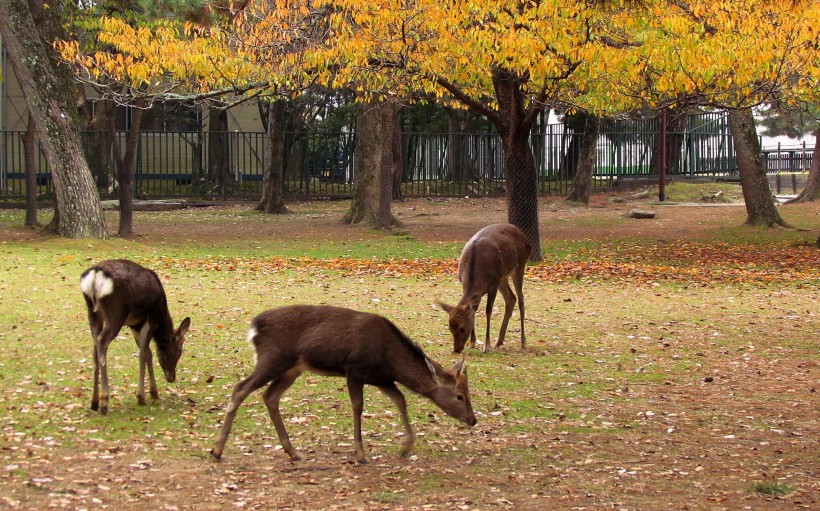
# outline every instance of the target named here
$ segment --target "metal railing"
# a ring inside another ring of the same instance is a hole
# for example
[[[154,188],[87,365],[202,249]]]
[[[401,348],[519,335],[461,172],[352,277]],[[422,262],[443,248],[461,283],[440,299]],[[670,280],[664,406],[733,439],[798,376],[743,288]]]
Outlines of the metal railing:
[[[214,132],[143,132],[140,136],[134,177],[135,193],[141,197],[255,198],[260,196],[264,171],[265,133]],[[404,133],[403,138],[403,172],[400,192],[405,196],[499,196],[505,192],[504,156],[500,136],[490,133],[446,134]],[[355,171],[355,133],[290,133],[286,136],[284,163],[285,194],[295,198],[343,197],[352,196]],[[723,177],[737,175],[732,137],[722,129],[693,129],[684,133],[670,133],[666,146],[673,147],[668,163],[668,176]],[[594,186],[605,187],[624,177],[645,177],[657,175],[655,157],[658,134],[645,124],[644,131],[619,129],[602,132],[599,138],[597,162],[593,178]],[[569,191],[577,161],[573,159],[582,135],[566,131],[562,125],[551,125],[531,136],[530,142],[535,158],[539,193],[564,194]],[[0,199],[18,199],[25,196],[22,132],[0,132]],[[102,197],[117,196],[111,155],[93,155],[95,133],[86,133],[86,149]],[[808,168],[811,162],[811,147],[803,149],[763,153],[771,172]],[[51,177],[41,151],[35,151],[38,194],[46,198],[52,191]],[[124,149],[127,133],[118,131],[114,141]]]

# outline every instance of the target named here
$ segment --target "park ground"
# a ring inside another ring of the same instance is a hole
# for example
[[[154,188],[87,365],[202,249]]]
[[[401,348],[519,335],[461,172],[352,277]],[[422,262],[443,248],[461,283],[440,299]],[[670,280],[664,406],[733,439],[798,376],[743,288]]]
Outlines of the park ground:
[[[820,509],[820,252],[813,246],[820,223],[820,204],[780,206],[785,219],[806,230],[744,228],[745,209],[728,190],[728,203],[705,203],[696,196],[676,205],[661,205],[632,191],[595,195],[588,209],[550,197],[541,200],[540,219],[545,262],[530,266],[525,281],[528,349],[522,353],[517,310],[503,347],[488,354],[467,349],[472,399],[480,423],[467,429],[418,396],[407,396],[418,443],[412,457],[400,459],[401,430],[395,408],[374,390],[366,390],[364,426],[368,465],[353,464],[350,411],[343,380],[304,375],[285,396],[282,407],[288,431],[305,461],[291,462],[281,449],[258,392],[241,408],[221,463],[208,457],[231,388],[253,366],[244,335],[249,319],[266,308],[291,303],[331,303],[377,312],[390,318],[445,366],[457,360],[437,299],[455,303],[461,295],[454,268],[461,246],[480,226],[507,218],[503,199],[415,199],[395,203],[394,212],[404,225],[387,234],[339,223],[347,202],[291,202],[292,215],[269,217],[254,212],[248,203],[156,213],[137,213],[133,238],[104,240],[59,240],[19,226],[19,215],[0,213],[0,259],[4,276],[0,285],[0,509],[223,510],[227,509],[452,510],[743,510]],[[141,408],[134,399],[137,365],[130,334],[113,345],[110,357],[113,398],[107,417],[88,410],[92,380],[91,341],[77,284],[80,271],[96,260],[128,256],[156,269],[165,283],[175,321],[189,313],[194,323],[174,385],[160,381],[160,399]],[[656,219],[638,220],[624,217],[633,208],[655,210]],[[496,333],[502,306],[497,302],[492,327]],[[477,332],[483,339],[484,315],[479,314]]]

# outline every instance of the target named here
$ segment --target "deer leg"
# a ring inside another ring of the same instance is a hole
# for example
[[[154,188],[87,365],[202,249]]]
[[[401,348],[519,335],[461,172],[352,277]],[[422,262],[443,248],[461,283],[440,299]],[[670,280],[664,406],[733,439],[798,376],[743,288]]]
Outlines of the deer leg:
[[[258,368],[247,378],[236,384],[226,408],[222,426],[218,437],[214,447],[211,451],[211,455],[217,460],[220,459],[233,422],[239,407],[246,398],[253,392],[262,387],[273,379],[269,376],[270,372],[266,371],[265,372],[259,371]]]
[[[154,376],[152,361],[152,354],[150,350],[150,341],[152,330],[148,321],[145,321],[139,330],[132,328],[132,329],[139,353],[139,373],[138,386],[136,394],[138,404],[142,405],[146,404],[144,385],[146,366],[149,374],[149,387],[152,398],[157,399],[158,393]]]
[[[301,373],[301,370],[295,369],[290,371],[277,380],[273,381],[264,394],[264,401],[268,410],[270,418],[274,424],[278,436],[283,449],[290,457],[292,461],[298,461],[302,458],[293,447],[290,440],[281,416],[279,406],[280,398],[291,386]]]
[[[356,460],[362,465],[368,462],[365,454],[362,437],[361,428],[361,417],[363,410],[363,382],[348,376],[347,380],[347,384],[353,412],[354,434],[354,444]]]
[[[415,441],[415,437],[411,427],[407,411],[405,398],[399,389],[394,384],[378,387],[394,404],[399,410],[406,435],[403,444],[401,452],[401,457],[408,457],[412,451]]]
[[[99,409],[99,374],[100,376],[97,349],[97,344],[103,325],[103,321],[102,317],[93,311],[93,305],[90,299],[84,295],[87,307],[89,324],[94,344],[93,349],[94,377],[91,404],[91,409],[95,411]]]
[[[106,326],[101,333],[95,346],[96,362],[95,373],[99,371],[102,389],[97,396],[98,409],[102,415],[106,415],[108,410],[108,403],[110,394],[108,377],[107,356],[107,352],[109,344],[116,336],[120,329],[113,331]],[[92,410],[94,405],[94,396],[92,396]]]
[[[486,323],[485,342],[483,350],[486,353],[490,351],[490,323],[492,310],[496,296],[497,290],[494,289],[487,293],[486,318]]]
[[[99,361],[97,351],[97,344],[95,339],[93,351],[94,371],[93,387],[91,403],[91,410],[95,411],[99,409],[99,378],[100,374],[99,365]]]
[[[505,302],[505,307],[503,320],[500,329],[499,337],[495,347],[501,346],[504,341],[507,327],[511,316],[515,306],[516,298],[511,289],[508,280],[504,279],[498,289],[501,293]]]
[[[525,267],[521,266],[514,271],[512,278],[518,300],[521,329],[521,346],[522,350],[526,349],[526,342],[524,325],[525,319],[525,313],[524,296],[522,290]]]

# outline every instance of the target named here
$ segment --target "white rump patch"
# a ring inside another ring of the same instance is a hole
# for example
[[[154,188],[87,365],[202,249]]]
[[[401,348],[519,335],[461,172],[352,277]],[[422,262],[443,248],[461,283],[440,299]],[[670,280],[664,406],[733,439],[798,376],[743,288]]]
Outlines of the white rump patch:
[[[89,298],[93,298],[93,294],[94,282],[96,274],[96,271],[92,270],[87,273],[81,280],[80,284],[80,288],[84,295],[88,296]]]
[[[80,287],[83,293],[94,301],[109,295],[114,291],[114,282],[101,271],[96,271],[92,270],[81,280]]]
[[[258,332],[255,327],[251,327],[248,332],[247,339],[248,343],[253,350],[254,356],[254,364],[256,364],[258,360],[257,358],[256,347],[254,340]]]

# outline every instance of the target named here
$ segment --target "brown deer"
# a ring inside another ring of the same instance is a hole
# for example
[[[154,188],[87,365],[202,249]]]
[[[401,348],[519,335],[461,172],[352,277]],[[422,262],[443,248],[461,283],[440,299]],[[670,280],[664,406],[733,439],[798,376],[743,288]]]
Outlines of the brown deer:
[[[453,306],[438,302],[440,307],[449,314],[449,327],[454,340],[454,351],[461,354],[469,335],[472,347],[476,346],[475,315],[483,295],[487,295],[486,314],[486,330],[484,352],[490,351],[490,319],[497,291],[500,291],[505,301],[505,311],[496,348],[503,344],[507,327],[515,305],[517,294],[521,324],[521,348],[526,349],[526,341],[524,328],[525,308],[522,287],[526,263],[531,250],[531,244],[524,234],[512,224],[491,224],[476,233],[466,244],[461,254],[458,266],[458,276],[463,288],[463,295],[459,303]],[[515,289],[515,295],[508,282],[511,276]]]
[[[139,381],[136,395],[140,406],[146,403],[144,387],[145,372],[148,368],[150,396],[154,399],[158,398],[157,386],[155,381],[150,340],[155,339],[159,363],[169,384],[175,381],[177,364],[181,356],[185,335],[190,325],[190,318],[186,317],[178,329],[174,330],[163,287],[156,273],[128,260],[121,259],[104,261],[89,268],[81,275],[80,286],[87,306],[89,322],[94,343],[94,383],[91,408],[105,415],[108,409],[109,391],[107,356],[108,348],[123,326],[129,326],[133,332],[139,351]],[[102,394],[99,390],[100,375],[102,380]]]
[[[401,452],[401,456],[408,456],[413,448],[415,439],[407,413],[405,399],[396,382],[431,400],[449,415],[471,426],[476,422],[469,395],[466,368],[463,359],[448,371],[427,357],[420,347],[403,334],[392,322],[378,315],[332,306],[293,305],[265,311],[252,320],[248,340],[255,350],[256,362],[254,371],[246,378],[237,383],[228,403],[220,433],[211,454],[217,460],[221,458],[228,435],[239,407],[252,392],[270,383],[264,394],[264,400],[284,451],[296,462],[301,458],[292,445],[280,414],[279,403],[282,396],[303,371],[310,371],[321,375],[345,377],[353,411],[355,458],[360,463],[367,463],[361,432],[361,417],[363,409],[363,388],[365,384],[375,386],[385,394],[399,410],[406,435]]]

